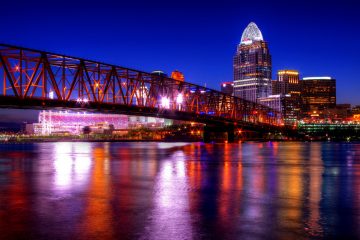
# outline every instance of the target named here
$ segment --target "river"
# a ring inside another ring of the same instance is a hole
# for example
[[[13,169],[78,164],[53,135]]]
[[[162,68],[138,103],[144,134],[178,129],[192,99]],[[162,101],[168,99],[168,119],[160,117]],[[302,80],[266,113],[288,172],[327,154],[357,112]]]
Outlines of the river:
[[[360,143],[253,142],[230,144],[132,142],[128,143],[92,143],[61,142],[53,143],[0,144],[0,239],[289,239],[360,238]]]

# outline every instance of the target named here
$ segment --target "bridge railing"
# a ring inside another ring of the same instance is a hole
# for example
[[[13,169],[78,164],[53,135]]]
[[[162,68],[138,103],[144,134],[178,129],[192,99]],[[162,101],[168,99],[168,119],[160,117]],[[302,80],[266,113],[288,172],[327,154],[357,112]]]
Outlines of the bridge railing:
[[[114,65],[57,54],[8,45],[0,44],[0,71],[2,92],[2,96],[14,96],[20,99],[36,98],[61,101],[72,101],[83,106],[90,103],[104,104],[108,103],[131,106],[146,107],[162,110],[170,110],[184,112],[190,112],[202,115],[226,118],[233,121],[240,121],[250,123],[261,123],[273,125],[279,125],[281,121],[280,114],[274,110],[262,105],[251,102],[191,83],[178,81],[173,79]]]

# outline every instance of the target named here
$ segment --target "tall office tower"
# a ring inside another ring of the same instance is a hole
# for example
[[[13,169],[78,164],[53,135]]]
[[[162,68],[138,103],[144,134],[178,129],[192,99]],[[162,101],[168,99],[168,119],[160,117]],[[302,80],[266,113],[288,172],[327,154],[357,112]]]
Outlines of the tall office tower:
[[[271,78],[272,74],[271,61],[271,56],[269,52],[268,45],[264,40],[261,32],[255,23],[251,22],[244,31],[242,35],[240,44],[238,45],[236,53],[233,59],[234,79],[234,95],[241,98],[251,101],[256,102],[258,98],[262,98],[271,95]]]
[[[272,94],[289,94],[300,95],[300,89],[299,72],[295,70],[279,70],[277,74],[277,79],[278,80],[272,81]]]
[[[272,93],[275,95],[285,96],[282,99],[282,107],[283,111],[282,115],[284,119],[284,123],[287,125],[294,125],[300,119],[301,111],[301,88],[299,78],[299,72],[295,70],[280,70],[277,74],[277,80],[272,81]]]
[[[323,118],[327,116],[327,110],[336,106],[336,80],[329,77],[308,77],[303,79],[301,82],[301,94],[303,107],[303,111],[307,114],[307,116]]]

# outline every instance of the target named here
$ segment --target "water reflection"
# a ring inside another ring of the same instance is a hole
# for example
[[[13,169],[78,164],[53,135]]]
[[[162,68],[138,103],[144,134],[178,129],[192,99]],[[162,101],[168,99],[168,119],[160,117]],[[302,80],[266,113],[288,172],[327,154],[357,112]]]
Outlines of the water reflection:
[[[57,143],[52,145],[54,148],[52,157],[53,161],[53,166],[55,171],[54,188],[57,190],[66,190],[70,189],[74,187],[73,185],[78,185],[80,186],[86,184],[89,180],[89,172],[92,164],[91,155],[91,151],[92,151],[90,143],[80,143],[76,144],[70,143]],[[46,158],[46,156],[43,157]]]
[[[78,224],[80,230],[77,235],[81,236],[80,238],[85,238],[95,239],[99,233],[103,239],[109,239],[114,237],[114,232],[111,223],[113,219],[111,205],[108,200],[112,199],[112,193],[110,184],[111,184],[109,172],[109,146],[107,142],[106,144],[100,147],[98,146],[94,148],[91,154],[93,158],[93,166],[89,178],[90,182],[87,191],[87,200],[84,204],[84,210]]]
[[[183,151],[176,151],[168,158],[163,160],[162,166],[159,171],[154,188],[153,208],[148,217],[148,222],[144,234],[140,237],[143,239],[193,239],[192,233],[191,218],[189,214],[189,205],[188,188],[189,184],[185,174],[185,156]]]
[[[360,144],[322,143],[267,143],[218,144],[184,143],[52,143],[0,145],[0,239],[19,238],[42,239],[109,239],[113,238],[132,239],[201,239],[278,238],[360,238],[360,208]]]

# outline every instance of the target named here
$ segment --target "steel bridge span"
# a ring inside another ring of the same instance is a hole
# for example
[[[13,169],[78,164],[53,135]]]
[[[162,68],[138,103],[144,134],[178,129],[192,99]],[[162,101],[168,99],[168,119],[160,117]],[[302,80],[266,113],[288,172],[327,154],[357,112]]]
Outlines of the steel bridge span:
[[[216,127],[221,126],[234,126],[255,131],[282,131],[280,114],[272,109],[237,97],[232,96],[198,85],[119,66],[75,57],[4,44],[0,44],[0,71],[2,91],[0,95],[0,108],[62,109],[67,108],[90,111],[159,117],[180,120],[193,121]]]

